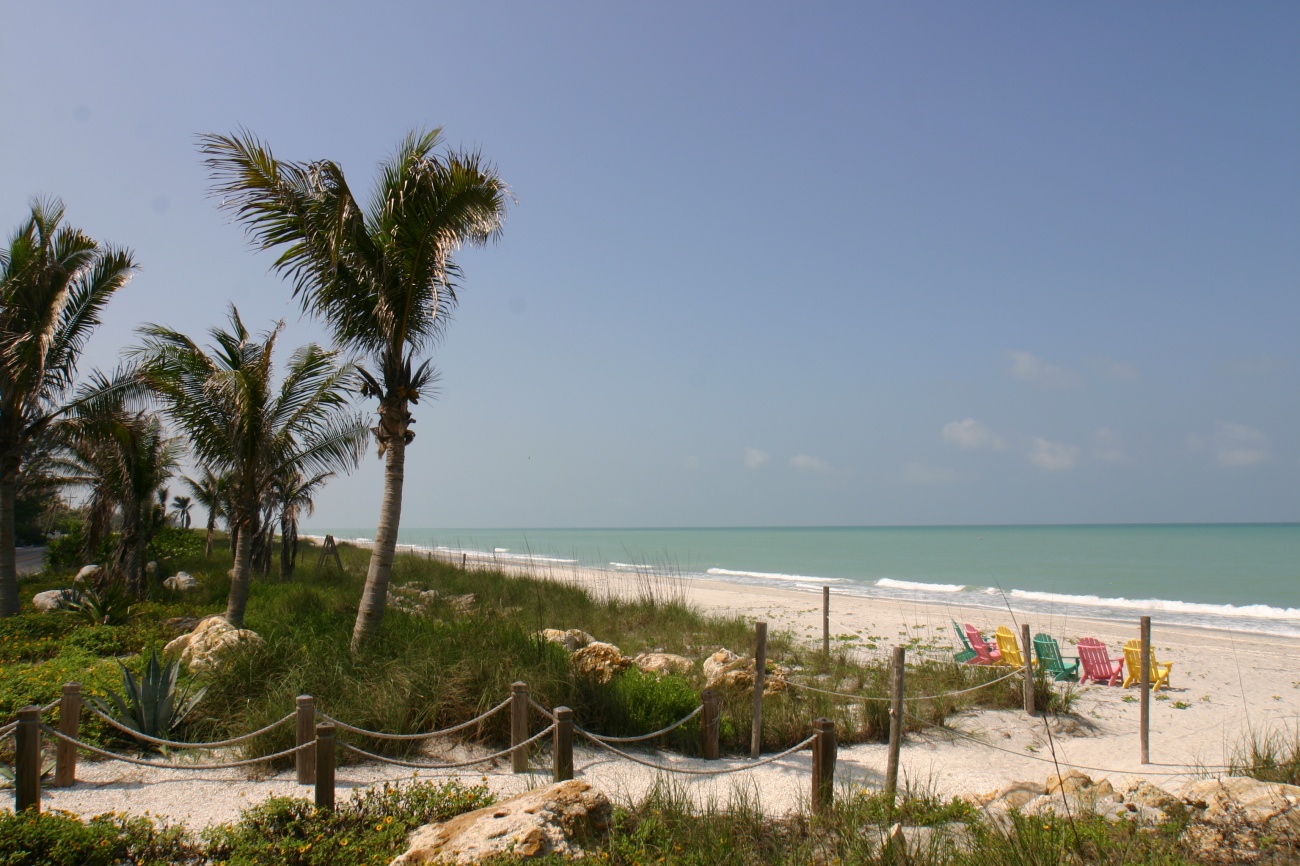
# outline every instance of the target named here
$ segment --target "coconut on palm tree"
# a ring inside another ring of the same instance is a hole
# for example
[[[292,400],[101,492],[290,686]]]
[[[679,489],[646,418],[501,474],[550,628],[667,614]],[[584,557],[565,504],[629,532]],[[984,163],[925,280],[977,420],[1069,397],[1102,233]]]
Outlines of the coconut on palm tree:
[[[229,480],[228,519],[232,532],[238,532],[226,620],[242,628],[248,593],[254,537],[257,533],[261,506],[276,476],[290,469],[312,472],[348,471],[359,462],[368,435],[363,417],[346,409],[347,394],[354,372],[350,364],[340,363],[337,354],[312,343],[293,352],[277,388],[272,358],[282,324],[255,337],[250,334],[232,305],[229,330],[211,329],[214,345],[206,351],[184,334],[155,324],[142,327],[143,344],[129,352],[141,364],[142,380],[155,392],[176,425],[188,438],[194,457]]]
[[[15,556],[14,511],[17,484],[29,446],[62,411],[61,401],[72,386],[78,360],[89,337],[100,322],[100,313],[116,291],[128,282],[137,266],[129,250],[101,244],[77,228],[61,225],[65,211],[61,202],[53,200],[32,202],[30,217],[20,225],[5,248],[0,250],[0,616],[16,615],[20,607]]]
[[[378,424],[373,430],[380,457],[386,460],[383,499],[364,590],[353,632],[354,650],[376,632],[383,616],[400,522],[406,448],[413,438],[411,409],[427,391],[436,376],[426,356],[455,304],[459,270],[451,256],[464,244],[483,244],[499,236],[509,196],[506,185],[479,153],[442,150],[440,130],[409,134],[380,169],[378,183],[365,207],[355,199],[338,164],[330,161],[292,162],[275,159],[266,145],[249,133],[201,136],[201,145],[224,207],[233,210],[258,247],[281,250],[273,268],[289,279],[304,310],[324,321],[339,345],[365,356],[362,393],[378,400]]]

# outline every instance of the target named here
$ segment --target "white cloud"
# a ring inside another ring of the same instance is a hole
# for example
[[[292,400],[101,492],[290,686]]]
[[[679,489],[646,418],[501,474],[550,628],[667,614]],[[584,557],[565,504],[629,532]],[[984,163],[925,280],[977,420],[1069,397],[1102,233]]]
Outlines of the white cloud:
[[[1082,378],[1076,373],[1053,365],[1028,352],[1022,351],[1010,351],[1006,354],[1012,361],[1010,372],[1016,379],[1047,389],[1065,389],[1075,387],[1082,383]]]
[[[1133,380],[1139,377],[1139,370],[1130,363],[1107,357],[1103,357],[1093,361],[1092,366],[1103,375],[1113,379],[1122,380]]]
[[[747,469],[755,469],[760,467],[769,462],[770,458],[769,454],[757,448],[750,447],[745,449],[744,456],[744,462]]]
[[[1005,441],[985,425],[972,418],[967,418],[962,420],[950,422],[943,427],[941,433],[943,441],[957,446],[963,449],[986,449],[999,450],[1007,448]]]
[[[1261,463],[1269,458],[1269,445],[1267,436],[1262,431],[1242,424],[1220,421],[1216,421],[1214,431],[1211,437],[1211,446],[1220,465],[1229,468],[1247,467]]]
[[[1127,456],[1123,448],[1122,438],[1114,431],[1105,426],[1101,426],[1094,432],[1092,452],[1093,458],[1102,462],[1117,464],[1127,462]]]
[[[960,483],[972,480],[972,477],[946,467],[936,466],[915,462],[909,462],[902,466],[900,472],[902,478],[906,483],[920,485],[938,485]]]
[[[1055,471],[1071,469],[1077,464],[1081,452],[1079,447],[1066,443],[1060,443],[1052,442],[1041,437],[1035,437],[1029,458],[1037,467],[1050,471]]]
[[[790,465],[794,468],[803,471],[809,471],[819,473],[826,473],[830,471],[830,465],[823,460],[819,458],[805,454],[798,454],[791,458]]]

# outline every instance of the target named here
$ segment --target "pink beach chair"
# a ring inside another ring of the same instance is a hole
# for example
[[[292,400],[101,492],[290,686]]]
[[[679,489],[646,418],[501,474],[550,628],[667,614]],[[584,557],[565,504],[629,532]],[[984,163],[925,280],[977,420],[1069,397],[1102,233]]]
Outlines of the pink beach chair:
[[[999,650],[988,646],[980,633],[973,625],[966,623],[964,629],[971,647],[977,656],[968,663],[972,664],[987,665],[1001,662],[1001,654]]]
[[[1084,637],[1080,640],[1077,647],[1084,674],[1080,678],[1080,686],[1090,681],[1114,686],[1119,681],[1124,665],[1123,659],[1111,660],[1104,644],[1095,638]]]

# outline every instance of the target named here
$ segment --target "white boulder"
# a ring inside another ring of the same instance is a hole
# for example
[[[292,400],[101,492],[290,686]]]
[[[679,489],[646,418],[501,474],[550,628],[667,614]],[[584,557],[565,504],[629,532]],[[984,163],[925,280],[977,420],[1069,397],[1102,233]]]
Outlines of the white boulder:
[[[250,629],[236,629],[221,616],[212,616],[204,619],[188,634],[178,637],[166,645],[163,653],[170,656],[179,653],[181,661],[195,674],[211,673],[232,651],[264,643],[263,639]]]
[[[201,587],[199,581],[187,572],[181,571],[175,575],[167,578],[163,581],[163,586],[174,591],[182,591],[195,589]]]

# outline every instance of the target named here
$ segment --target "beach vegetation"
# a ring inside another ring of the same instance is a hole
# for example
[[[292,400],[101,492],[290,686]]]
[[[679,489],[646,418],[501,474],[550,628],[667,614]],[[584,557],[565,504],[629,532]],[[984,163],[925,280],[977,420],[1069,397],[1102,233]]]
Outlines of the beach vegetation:
[[[160,325],[145,325],[141,330],[144,342],[130,352],[139,365],[140,378],[162,403],[170,417],[187,438],[193,455],[213,472],[228,479],[227,518],[236,544],[225,619],[237,628],[243,626],[253,565],[254,541],[261,529],[262,508],[277,477],[293,472],[320,473],[351,470],[358,462],[368,433],[362,418],[346,409],[346,396],[355,372],[351,365],[340,361],[338,353],[311,343],[293,352],[277,387],[272,360],[282,324],[254,337],[247,329],[234,306],[230,307],[228,331],[215,327],[210,333],[215,345],[208,351],[183,334]]]
[[[88,699],[103,712],[124,726],[143,734],[157,738],[170,738],[205,695],[206,689],[181,680],[179,659],[160,660],[158,653],[153,651],[140,677],[119,661],[122,675],[122,692],[106,689],[106,699],[89,694]]]
[[[201,146],[223,206],[234,212],[259,247],[281,251],[272,267],[288,279],[304,311],[324,321],[338,346],[365,356],[367,366],[358,368],[362,396],[378,400],[378,424],[373,430],[380,458],[385,460],[384,487],[375,539],[353,630],[353,646],[358,649],[376,635],[385,612],[401,514],[405,450],[414,437],[411,407],[432,393],[438,375],[425,355],[448,324],[461,274],[452,256],[463,244],[485,244],[500,234],[509,195],[505,184],[480,153],[442,149],[441,130],[409,133],[379,170],[379,180],[367,206],[354,199],[339,165],[327,160],[304,163],[276,159],[265,144],[249,133],[201,136]]]
[[[79,229],[63,223],[64,207],[58,199],[32,201],[29,217],[19,226],[0,253],[0,617],[16,616],[21,610],[16,563],[15,521],[17,497],[24,464],[65,408],[82,351],[99,323],[106,304],[137,270],[133,254],[127,249],[100,243]]]

